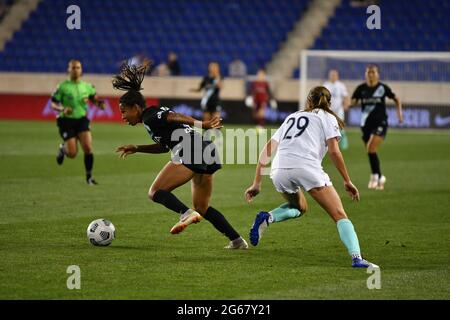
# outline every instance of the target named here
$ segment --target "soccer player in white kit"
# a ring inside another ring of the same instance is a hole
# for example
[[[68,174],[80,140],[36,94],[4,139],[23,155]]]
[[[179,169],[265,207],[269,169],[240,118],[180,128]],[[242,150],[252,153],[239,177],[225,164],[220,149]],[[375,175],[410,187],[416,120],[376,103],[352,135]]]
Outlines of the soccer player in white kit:
[[[322,85],[325,87],[331,92],[331,109],[335,112],[338,117],[344,121],[345,117],[345,111],[349,108],[350,104],[350,100],[348,92],[344,83],[339,80],[339,72],[335,69],[330,69],[328,76],[328,80]],[[340,148],[344,150],[348,149],[348,139],[345,130],[341,128],[341,138],[339,142]]]
[[[343,123],[330,108],[331,94],[324,86],[314,88],[309,92],[306,109],[289,115],[281,126],[267,143],[261,153],[257,166],[253,184],[244,192],[248,203],[261,191],[262,173],[264,166],[268,164],[271,156],[275,154],[271,168],[271,178],[276,189],[288,202],[268,212],[263,211],[257,214],[255,221],[250,231],[250,241],[255,247],[259,242],[263,233],[271,223],[299,217],[307,211],[307,203],[301,189],[307,191],[325,210],[336,223],[341,240],[346,247],[352,259],[352,266],[357,268],[378,267],[363,259],[361,255],[358,238],[351,222],[346,215],[340,198],[333,186],[329,177],[323,170],[321,163],[323,158],[328,151],[329,156],[343,178],[345,189],[352,199],[359,201],[359,191],[352,183],[346,168],[344,160],[339,148],[338,141],[341,137],[340,132]]]

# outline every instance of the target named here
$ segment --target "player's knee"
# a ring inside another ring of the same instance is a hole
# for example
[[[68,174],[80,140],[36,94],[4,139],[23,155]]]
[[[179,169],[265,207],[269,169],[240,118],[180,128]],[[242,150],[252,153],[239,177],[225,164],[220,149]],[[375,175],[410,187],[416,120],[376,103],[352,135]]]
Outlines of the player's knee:
[[[70,158],[75,158],[77,154],[77,151],[75,150],[66,150],[66,156]]]
[[[377,151],[376,147],[371,144],[368,144],[366,147],[367,152],[370,153],[376,153]]]
[[[171,199],[170,196],[170,191],[157,187],[151,187],[148,193],[148,196],[151,201],[165,205]]]

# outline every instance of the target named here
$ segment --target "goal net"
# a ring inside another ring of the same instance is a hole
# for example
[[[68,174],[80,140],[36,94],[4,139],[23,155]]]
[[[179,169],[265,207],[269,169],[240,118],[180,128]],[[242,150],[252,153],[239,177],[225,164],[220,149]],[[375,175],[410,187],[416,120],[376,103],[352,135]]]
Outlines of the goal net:
[[[402,101],[404,109],[404,123],[401,127],[422,128],[450,128],[450,52],[410,52],[404,51],[400,52],[384,51],[339,51],[317,50],[303,50],[300,55],[300,87],[299,106],[301,110],[304,106],[308,92],[314,86],[321,85],[327,80],[329,70],[334,69],[338,71],[340,80],[346,85],[350,97],[357,86],[365,81],[365,67],[369,64],[373,63],[379,66],[380,81],[386,83]],[[361,108],[351,108],[346,115],[346,123],[350,126],[359,126]],[[393,102],[387,99],[387,108],[389,125],[394,127],[399,125]]]

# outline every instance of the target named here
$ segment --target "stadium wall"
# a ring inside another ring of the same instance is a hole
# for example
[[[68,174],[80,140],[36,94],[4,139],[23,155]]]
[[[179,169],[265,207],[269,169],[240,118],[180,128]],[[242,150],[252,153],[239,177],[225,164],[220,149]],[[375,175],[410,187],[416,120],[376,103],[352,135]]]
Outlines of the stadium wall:
[[[25,119],[48,120],[54,119],[55,114],[50,107],[50,96],[55,89],[58,83],[66,78],[65,74],[5,73],[0,73],[0,119]],[[450,84],[444,83],[399,82],[389,81],[388,83],[401,98],[404,104],[405,122],[405,127],[418,128],[450,128]],[[163,104],[192,115],[201,118],[200,101],[200,94],[190,92],[190,88],[197,88],[201,80],[201,77],[169,77],[165,78],[149,77],[144,80],[143,87],[143,94],[149,98],[149,104]],[[230,123],[252,123],[251,116],[251,110],[243,105],[246,94],[245,80],[235,79],[225,79],[224,86],[221,96],[223,101],[224,119]],[[84,80],[94,84],[100,97],[107,100],[107,108],[104,112],[95,108],[90,108],[90,117],[100,121],[120,121],[120,115],[118,111],[118,97],[122,93],[111,88],[111,76],[85,74]],[[279,103],[279,110],[269,110],[267,114],[268,122],[280,123],[286,115],[298,109],[299,83],[294,79],[287,79],[274,82],[274,94]],[[360,108],[352,108],[347,117],[348,126],[359,126]],[[391,126],[397,126],[395,113],[390,104],[389,109]],[[350,93],[361,81],[345,81]],[[321,84],[323,80],[309,80],[308,88]]]

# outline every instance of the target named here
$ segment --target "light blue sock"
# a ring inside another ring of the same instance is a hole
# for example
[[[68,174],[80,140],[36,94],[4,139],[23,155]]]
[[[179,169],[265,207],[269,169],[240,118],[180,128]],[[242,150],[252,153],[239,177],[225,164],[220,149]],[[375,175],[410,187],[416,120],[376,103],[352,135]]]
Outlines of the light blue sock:
[[[285,220],[300,217],[301,213],[297,208],[289,207],[291,206],[287,203],[284,204],[279,206],[271,211],[270,212],[270,213],[272,217],[272,222],[280,222]]]
[[[348,139],[346,132],[343,128],[340,132],[341,132],[341,139],[339,143],[340,148],[344,150],[348,149],[349,146]]]
[[[344,244],[348,250],[349,254],[353,257],[360,257],[360,250],[358,238],[353,226],[352,222],[348,219],[342,219],[337,222],[337,227],[341,240]]]

